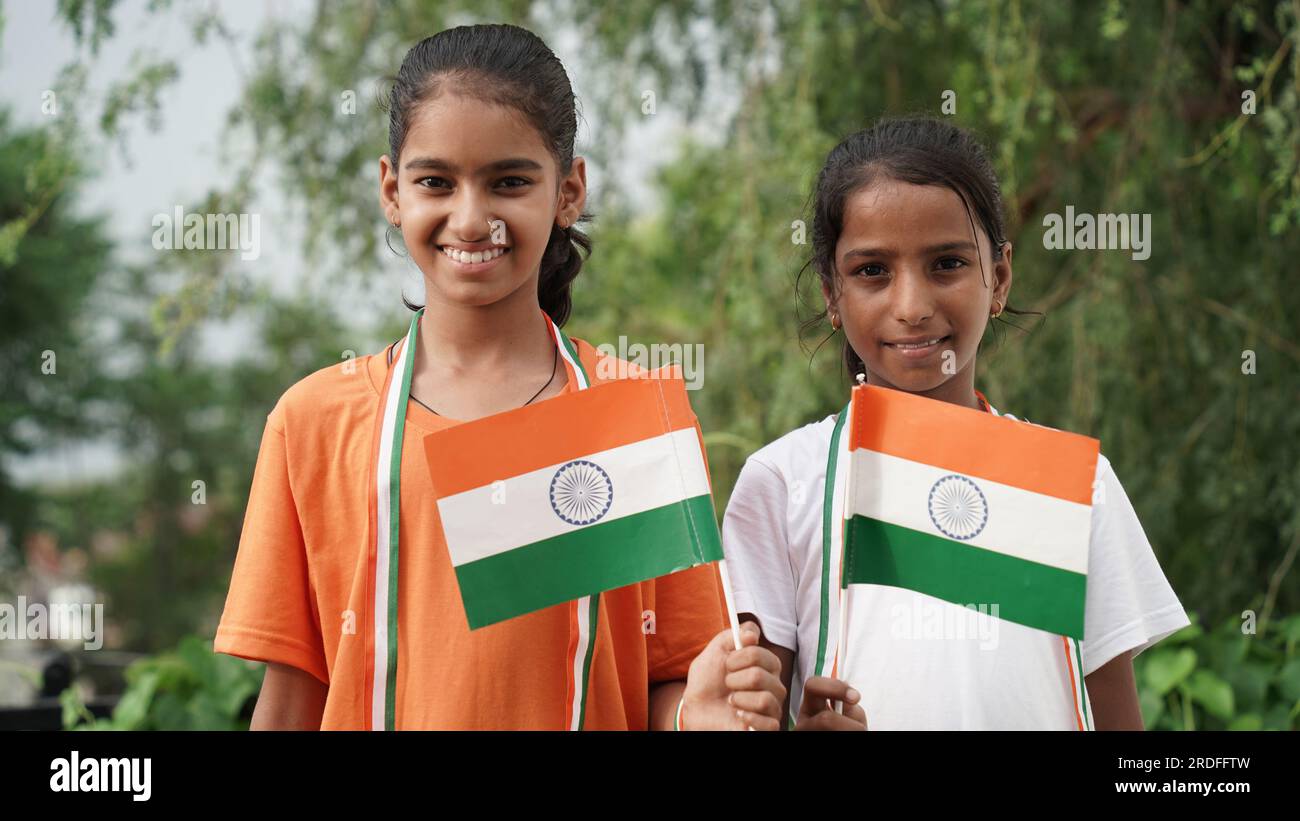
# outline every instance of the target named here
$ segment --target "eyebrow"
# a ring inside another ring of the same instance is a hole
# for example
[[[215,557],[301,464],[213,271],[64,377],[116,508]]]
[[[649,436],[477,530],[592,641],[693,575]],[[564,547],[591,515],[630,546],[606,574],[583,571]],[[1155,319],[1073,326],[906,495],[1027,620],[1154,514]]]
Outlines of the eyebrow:
[[[928,255],[959,250],[970,252],[976,251],[976,247],[970,240],[961,240],[936,244],[922,249],[921,254]],[[900,255],[896,248],[889,247],[862,247],[849,250],[843,256],[844,261],[854,257],[890,257]]]
[[[479,173],[494,173],[519,170],[530,171],[542,171],[543,167],[535,161],[527,158],[517,157],[499,160],[488,164],[479,169]],[[437,170],[452,174],[460,173],[460,167],[454,163],[438,158],[418,157],[409,161],[405,165],[406,170]]]

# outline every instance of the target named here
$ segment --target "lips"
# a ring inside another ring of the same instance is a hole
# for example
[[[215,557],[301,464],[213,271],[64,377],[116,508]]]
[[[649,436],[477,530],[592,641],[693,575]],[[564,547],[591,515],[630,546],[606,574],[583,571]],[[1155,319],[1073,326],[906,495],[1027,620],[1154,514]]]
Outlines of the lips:
[[[899,340],[892,342],[885,342],[884,344],[903,349],[913,349],[926,347],[934,344],[938,344],[950,338],[950,334],[942,336],[921,338],[914,338],[906,340]]]
[[[908,358],[923,358],[939,350],[951,339],[951,335],[941,335],[943,336],[916,337],[888,342],[883,342],[882,345],[895,351]]]
[[[510,252],[510,248],[497,246],[483,246],[475,248],[460,248],[453,246],[438,246],[440,252],[450,259],[463,265],[476,265],[492,261]]]

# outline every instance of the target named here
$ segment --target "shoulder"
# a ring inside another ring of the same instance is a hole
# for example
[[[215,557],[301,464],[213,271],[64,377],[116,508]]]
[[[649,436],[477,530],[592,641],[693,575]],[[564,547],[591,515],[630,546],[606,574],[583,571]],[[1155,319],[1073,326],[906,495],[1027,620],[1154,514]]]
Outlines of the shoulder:
[[[832,414],[820,420],[806,424],[787,433],[756,451],[750,456],[751,460],[777,465],[815,455],[824,463],[836,422],[836,416]]]
[[[268,417],[268,426],[282,434],[291,435],[342,425],[356,424],[375,408],[380,387],[375,387],[376,369],[381,379],[386,370],[385,349],[375,353],[347,359],[320,368],[300,379],[283,392]]]
[[[1104,453],[1099,452],[1095,478],[1099,481],[1106,480],[1113,480],[1118,482],[1118,478],[1114,470],[1112,465]]]
[[[832,415],[793,430],[759,449],[749,456],[742,469],[743,477],[748,483],[774,481],[790,486],[796,482],[813,483],[824,479],[830,442],[837,418]]]
[[[1141,528],[1134,508],[1109,459],[1103,454],[1099,452],[1094,481],[1092,505],[1094,530],[1108,530],[1117,527],[1129,530]]]

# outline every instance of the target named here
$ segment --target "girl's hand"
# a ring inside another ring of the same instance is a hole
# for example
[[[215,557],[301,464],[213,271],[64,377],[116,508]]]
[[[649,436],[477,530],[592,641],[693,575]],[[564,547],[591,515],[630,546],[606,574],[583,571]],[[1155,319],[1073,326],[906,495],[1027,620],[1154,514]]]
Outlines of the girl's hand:
[[[861,695],[842,680],[821,676],[809,678],[804,686],[802,703],[800,707],[795,729],[801,731],[846,730],[867,730],[867,718],[860,704]],[[844,714],[836,712],[831,702],[836,700],[844,702]]]
[[[756,624],[747,621],[740,629],[741,649],[734,649],[730,629],[722,630],[691,664],[687,677],[682,714],[682,729],[743,730],[779,730],[786,690],[780,680],[781,663],[772,652],[758,645],[760,632]]]

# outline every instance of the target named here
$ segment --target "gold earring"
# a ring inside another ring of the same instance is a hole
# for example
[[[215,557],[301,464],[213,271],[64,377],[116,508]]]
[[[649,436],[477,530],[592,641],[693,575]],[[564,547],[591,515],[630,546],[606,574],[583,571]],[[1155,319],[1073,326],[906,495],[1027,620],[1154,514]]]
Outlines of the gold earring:
[[[994,319],[995,318],[999,317],[1002,312],[1002,309],[1000,303],[996,302],[994,303],[995,309],[991,315]]]
[[[840,320],[837,314],[832,314],[831,318],[831,322],[833,330],[839,330],[840,326]]]

